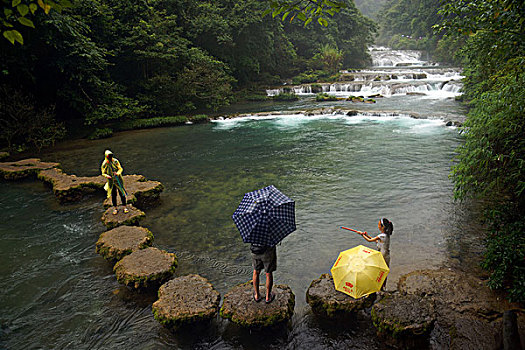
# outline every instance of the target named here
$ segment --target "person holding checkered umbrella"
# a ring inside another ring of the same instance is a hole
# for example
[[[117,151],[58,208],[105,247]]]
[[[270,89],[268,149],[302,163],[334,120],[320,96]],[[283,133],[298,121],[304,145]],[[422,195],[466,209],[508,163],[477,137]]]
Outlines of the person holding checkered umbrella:
[[[271,303],[276,295],[272,293],[273,281],[273,273],[277,268],[276,245],[289,234],[296,230],[295,217],[295,202],[272,185],[261,189],[247,193],[245,195],[232,217],[245,243],[251,243],[251,250],[253,270],[253,283],[254,289],[253,298],[255,302],[260,302],[262,298],[259,292],[259,279],[261,270],[264,269],[266,273],[266,293],[265,297],[266,303]]]

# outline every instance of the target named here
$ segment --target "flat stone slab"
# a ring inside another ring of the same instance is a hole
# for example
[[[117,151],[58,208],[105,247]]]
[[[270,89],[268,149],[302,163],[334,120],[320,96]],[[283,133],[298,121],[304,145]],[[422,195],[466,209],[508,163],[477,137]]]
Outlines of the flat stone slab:
[[[179,277],[168,281],[160,287],[158,294],[159,299],[153,304],[152,308],[155,319],[165,326],[173,330],[191,324],[208,321],[216,316],[218,311],[220,300],[220,295],[207,279],[195,274]]]
[[[391,343],[403,348],[419,348],[424,343],[428,341],[428,336],[432,330],[433,324],[436,319],[436,315],[434,305],[430,298],[424,298],[413,295],[386,294],[379,302],[373,305],[371,314],[373,323],[377,330],[378,335],[387,338]]]
[[[124,213],[124,206],[117,206],[118,212],[117,214],[112,214],[115,207],[111,207],[106,210],[102,216],[101,220],[108,229],[112,229],[116,227],[125,225],[129,226],[138,225],[141,219],[145,218],[145,213],[129,204],[125,207],[130,211],[128,213]]]
[[[176,255],[153,247],[138,250],[126,256],[116,263],[113,269],[119,282],[133,288],[137,289],[141,288],[158,287],[172,276],[174,271],[177,266],[177,260]]]
[[[160,194],[165,187],[158,181],[147,180],[143,175],[124,175],[123,177],[124,187],[127,193],[127,203],[130,203],[138,207],[143,208],[157,204]],[[104,202],[104,207],[107,208],[112,205],[111,198],[106,198]],[[106,181],[104,178],[104,185]]]
[[[49,162],[43,162],[37,158],[32,158],[13,162],[4,162],[0,163],[0,174],[4,179],[9,180],[14,180],[35,176],[43,170],[54,168],[61,165],[59,163]]]
[[[376,298],[376,293],[368,294],[370,295],[357,299],[356,299],[346,294],[336,290],[334,284],[332,276],[327,273],[322,275],[311,283],[306,293],[306,300],[315,314],[329,318],[335,318],[351,316],[352,315],[359,310],[371,307]]]
[[[51,186],[56,197],[62,203],[75,202],[80,200],[85,194],[94,192],[94,191],[103,189],[106,180],[102,175],[94,177],[78,177],[75,175],[71,175],[64,173],[61,169],[53,168],[54,169],[43,170],[38,174],[38,178]]]
[[[120,260],[125,256],[130,254],[135,251],[146,248],[152,245],[153,241],[153,234],[147,228],[134,226],[120,226],[101,234],[96,244],[96,252],[101,255],[107,260],[112,261],[116,261]]]
[[[289,286],[283,285],[274,285],[271,292],[275,294],[275,299],[269,304],[265,304],[264,286],[260,286],[262,300],[258,303],[253,300],[253,286],[251,281],[233,287],[224,297],[223,304],[220,311],[221,316],[243,327],[268,327],[284,323],[290,320],[293,314],[295,303],[295,296]]]

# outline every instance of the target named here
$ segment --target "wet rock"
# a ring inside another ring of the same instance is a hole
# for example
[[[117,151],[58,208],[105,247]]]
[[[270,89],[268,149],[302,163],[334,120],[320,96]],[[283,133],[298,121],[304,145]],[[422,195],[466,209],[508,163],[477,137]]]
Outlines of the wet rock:
[[[109,229],[124,225],[132,226],[134,225],[138,225],[140,220],[145,217],[145,213],[131,205],[127,205],[126,207],[129,211],[128,213],[124,213],[124,206],[118,206],[118,214],[113,214],[114,207],[108,208],[104,213],[101,219],[105,226]]]
[[[290,287],[283,285],[274,285],[271,292],[275,294],[275,298],[270,304],[266,304],[264,300],[265,296],[261,287],[261,294],[264,298],[258,303],[253,300],[253,286],[251,281],[239,285],[233,288],[224,297],[223,304],[219,314],[224,318],[226,318],[235,323],[244,327],[267,327],[287,323],[292,317],[295,304],[295,297]]]
[[[158,294],[159,299],[153,304],[152,308],[155,319],[165,326],[175,330],[182,326],[207,321],[215,317],[217,314],[220,301],[220,295],[208,281],[208,280],[198,275],[194,274],[175,278],[167,282],[160,287]]]
[[[146,288],[154,288],[159,286],[171,277],[177,265],[177,260],[176,255],[153,247],[143,249],[138,250],[124,257],[114,266],[114,270],[116,277],[119,282],[135,289]]]
[[[372,321],[377,330],[378,335],[384,338],[386,342],[392,345],[403,348],[419,348],[424,346],[428,341],[428,336],[432,330],[433,324],[436,317],[433,303],[430,298],[425,298],[414,295],[387,294],[377,303],[372,308]]]
[[[314,313],[327,318],[336,318],[350,316],[359,310],[371,307],[376,298],[376,294],[374,293],[359,299],[355,299],[352,297],[336,290],[334,286],[333,277],[329,274],[324,274],[312,282],[309,287],[306,294],[306,300]]]
[[[116,261],[120,260],[125,256],[130,254],[135,251],[151,246],[153,241],[153,234],[147,228],[134,226],[120,226],[101,234],[100,237],[96,243],[96,252],[101,255],[107,260],[112,261]]]
[[[401,277],[398,283],[398,290],[402,296],[430,299],[434,302],[436,314],[436,323],[430,337],[430,342],[439,348],[456,349],[493,349],[500,348],[503,331],[503,314],[506,310],[519,308],[519,306],[507,302],[504,297],[490,290],[482,280],[469,273],[444,268],[437,270],[425,270],[415,271]],[[520,326],[519,331],[522,338],[524,329]]]
[[[40,171],[38,178],[51,186],[56,197],[62,203],[66,203],[79,201],[85,194],[92,193],[95,191],[103,189],[104,184],[106,183],[106,179],[102,176],[90,177],[78,177],[75,175],[69,175],[63,172],[60,168],[51,169]]]
[[[427,94],[420,92],[406,92],[406,95],[409,96],[424,96]]]
[[[60,163],[48,162],[43,162],[37,158],[32,158],[13,162],[6,162],[0,163],[0,174],[4,179],[9,180],[15,180],[30,177],[34,177],[43,170],[48,169],[54,168],[60,166]]]
[[[142,175],[125,175],[123,178],[124,186],[127,193],[126,202],[132,204],[140,208],[145,208],[157,204],[160,198],[160,194],[164,188],[160,182],[156,181],[148,180]],[[104,207],[107,208],[111,206],[111,198],[107,198],[104,202]],[[106,180],[104,178],[104,185]]]

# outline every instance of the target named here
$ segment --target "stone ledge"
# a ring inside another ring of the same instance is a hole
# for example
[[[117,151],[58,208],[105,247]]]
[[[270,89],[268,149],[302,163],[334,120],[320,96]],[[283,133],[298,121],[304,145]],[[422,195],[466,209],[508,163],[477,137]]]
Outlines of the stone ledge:
[[[93,192],[97,190],[103,189],[104,184],[106,183],[106,179],[102,176],[90,177],[78,177],[75,175],[69,175],[63,172],[61,169],[53,168],[54,169],[43,170],[38,174],[38,178],[51,186],[56,197],[62,203],[66,203],[79,201],[85,194]]]
[[[143,175],[124,175],[123,177],[124,187],[127,193],[127,203],[130,203],[138,207],[143,208],[157,204],[160,198],[160,194],[165,187],[158,181],[147,180]],[[107,208],[112,205],[111,198],[106,198],[104,202],[104,207]]]
[[[158,293],[159,299],[153,304],[152,308],[155,319],[168,328],[175,330],[183,326],[208,321],[217,315],[220,299],[220,295],[208,281],[208,280],[198,275],[193,274],[172,279],[161,286]]]
[[[275,294],[275,299],[269,304],[265,304],[263,292],[263,300],[257,304],[253,299],[253,286],[251,281],[239,285],[231,289],[224,297],[223,304],[220,313],[221,316],[243,327],[268,327],[285,323],[289,321],[292,317],[295,304],[295,297],[289,286],[283,285],[274,285],[271,292]],[[265,288],[261,287],[261,292]]]
[[[4,179],[9,180],[16,180],[29,177],[35,176],[43,170],[54,168],[60,166],[60,163],[48,162],[43,162],[37,158],[33,158],[12,162],[6,162],[0,163],[0,174]]]
[[[145,218],[145,213],[131,205],[127,205],[126,207],[129,211],[128,213],[124,213],[124,206],[117,206],[118,212],[117,214],[112,214],[115,207],[111,207],[106,210],[102,216],[101,220],[108,229],[112,229],[116,227],[125,225],[130,226],[138,225],[141,219]]]
[[[141,288],[158,287],[172,276],[174,271],[177,266],[177,259],[175,254],[166,252],[152,247],[136,251],[126,256],[115,265],[113,269],[119,282],[133,288],[137,289]]]
[[[377,303],[372,308],[372,321],[377,330],[378,335],[384,338],[391,345],[406,348],[420,348],[428,342],[428,336],[432,330],[436,316],[433,302],[428,298],[423,298],[413,295],[387,294]]]
[[[372,293],[367,296],[357,299],[343,293],[335,289],[333,279],[331,275],[327,273],[322,275],[311,283],[306,294],[306,300],[315,314],[329,318],[337,318],[351,316],[359,310],[371,307],[376,298],[376,293]]]
[[[131,226],[120,226],[109,231],[102,233],[96,244],[96,252],[101,255],[107,260],[112,261],[116,261],[120,260],[125,256],[130,254],[135,251],[151,246],[153,241],[153,234],[147,229],[143,227]]]

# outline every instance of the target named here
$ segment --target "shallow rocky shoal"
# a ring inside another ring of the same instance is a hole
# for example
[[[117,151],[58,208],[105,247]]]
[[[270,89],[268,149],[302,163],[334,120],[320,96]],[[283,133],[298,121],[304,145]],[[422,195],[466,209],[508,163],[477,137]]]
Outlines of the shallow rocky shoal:
[[[0,163],[0,174],[4,179],[9,180],[15,180],[37,175],[37,174],[43,170],[54,168],[60,166],[60,163],[48,162],[43,162],[37,158],[33,158],[12,162],[6,162]]]
[[[271,292],[276,295],[274,300],[269,304],[265,304],[265,287],[261,285],[260,289],[263,300],[257,303],[253,298],[253,286],[251,281],[236,286],[229,291],[224,297],[223,304],[220,311],[221,316],[243,327],[268,327],[285,323],[290,320],[293,314],[295,303],[295,296],[289,286],[283,285],[274,285]]]
[[[333,279],[331,275],[327,273],[322,275],[311,283],[306,293],[306,300],[314,313],[327,318],[334,318],[350,316],[359,310],[371,307],[376,298],[376,293],[368,294],[370,295],[357,299],[356,299],[335,289]]]
[[[430,337],[430,342],[434,348],[458,349],[497,349],[502,348],[503,331],[503,313],[507,310],[522,310],[520,305],[507,302],[503,295],[490,290],[484,281],[470,273],[446,268],[436,270],[421,270],[412,272],[401,277],[398,282],[398,290],[402,297],[406,297],[432,300],[435,308],[435,320]],[[517,316],[522,347],[525,348],[525,315],[524,311],[519,311]]]
[[[177,266],[177,260],[176,255],[153,247],[138,250],[124,257],[114,266],[114,270],[117,280],[121,283],[136,289],[142,288],[157,287],[167,280],[172,276],[174,271]]]
[[[87,177],[78,177],[75,175],[71,175],[64,173],[61,169],[53,168],[54,169],[43,170],[38,175],[39,179],[52,186],[54,194],[61,203],[66,203],[78,201],[87,193],[91,193],[97,190],[101,190],[106,182],[106,180],[103,176]]]
[[[153,241],[153,234],[147,228],[134,226],[120,226],[101,234],[96,244],[96,252],[101,255],[107,260],[113,261],[117,261],[137,250],[143,249],[152,245]]]
[[[220,295],[206,278],[193,274],[172,279],[161,286],[158,293],[159,299],[153,304],[152,308],[155,319],[168,328],[175,330],[181,327],[199,322],[208,321],[217,315],[220,301]]]
[[[106,210],[102,216],[101,220],[108,229],[112,229],[119,226],[127,225],[129,226],[138,225],[141,219],[145,218],[145,213],[131,205],[127,205],[126,207],[122,206],[118,206],[116,207],[118,211],[117,214],[113,214],[115,207],[111,207]],[[124,213],[124,208],[126,208],[130,211],[128,213]]]
[[[388,343],[404,348],[419,348],[428,342],[428,336],[432,330],[432,327],[436,317],[433,301],[429,298],[423,298],[413,295],[385,294],[381,300],[372,306],[372,321],[377,330],[378,335],[385,337]]]
[[[147,180],[143,175],[124,175],[123,178],[124,187],[127,193],[126,199],[127,203],[130,203],[138,207],[143,208],[157,204],[160,198],[160,194],[164,188],[162,184],[158,181]],[[107,208],[112,205],[111,198],[106,198],[104,202],[104,207]],[[119,195],[117,200],[120,201]]]

